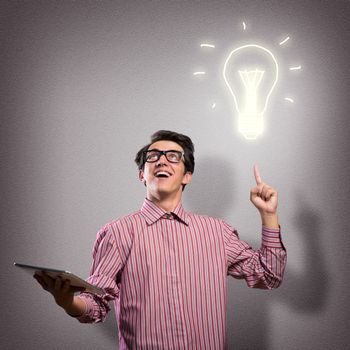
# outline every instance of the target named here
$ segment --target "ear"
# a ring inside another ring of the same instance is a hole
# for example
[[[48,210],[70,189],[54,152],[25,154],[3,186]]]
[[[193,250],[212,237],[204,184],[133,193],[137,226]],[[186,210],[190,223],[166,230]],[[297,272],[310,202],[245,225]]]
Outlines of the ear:
[[[183,177],[182,181],[182,185],[186,185],[190,183],[192,180],[192,173],[190,172],[186,172]]]
[[[143,183],[144,183],[145,186],[146,184],[146,180],[145,182],[144,174],[143,170],[139,170],[139,175],[138,173],[139,180]]]

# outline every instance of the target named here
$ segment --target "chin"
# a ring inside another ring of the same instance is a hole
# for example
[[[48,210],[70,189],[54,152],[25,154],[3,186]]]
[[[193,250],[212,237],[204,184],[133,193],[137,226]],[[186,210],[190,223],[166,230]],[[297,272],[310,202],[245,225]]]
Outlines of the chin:
[[[166,196],[178,193],[179,191],[182,192],[182,187],[179,189],[174,189],[170,188],[167,186],[157,186],[157,187],[152,189],[150,192],[150,193],[155,195],[158,196]]]

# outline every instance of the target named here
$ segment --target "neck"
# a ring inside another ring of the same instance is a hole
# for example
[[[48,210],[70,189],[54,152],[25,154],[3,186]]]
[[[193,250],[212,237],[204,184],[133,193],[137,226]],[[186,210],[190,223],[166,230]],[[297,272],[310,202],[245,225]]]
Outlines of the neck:
[[[173,211],[177,207],[181,200],[181,193],[180,195],[170,196],[163,196],[160,194],[154,195],[150,193],[147,193],[147,199],[153,202],[154,203],[159,207],[169,213]]]

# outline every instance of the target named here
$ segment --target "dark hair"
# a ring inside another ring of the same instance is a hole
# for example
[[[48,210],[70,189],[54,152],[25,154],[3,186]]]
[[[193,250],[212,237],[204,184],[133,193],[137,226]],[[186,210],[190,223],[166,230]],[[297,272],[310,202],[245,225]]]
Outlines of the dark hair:
[[[150,145],[158,141],[172,141],[178,144],[183,148],[184,152],[184,157],[185,171],[193,173],[195,165],[194,154],[194,145],[191,139],[187,136],[176,132],[164,130],[160,130],[156,132],[151,136],[151,142],[139,150],[136,155],[135,160],[139,170],[143,170],[145,165],[144,152],[147,151]]]

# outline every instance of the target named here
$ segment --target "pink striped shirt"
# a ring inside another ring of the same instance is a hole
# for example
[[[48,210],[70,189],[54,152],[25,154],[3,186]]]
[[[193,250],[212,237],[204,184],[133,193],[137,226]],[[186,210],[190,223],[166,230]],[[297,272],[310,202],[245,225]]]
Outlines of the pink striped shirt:
[[[262,228],[262,244],[260,249],[255,251],[246,243],[238,239],[237,231],[221,220],[205,216],[201,216],[186,212],[180,203],[173,213],[168,214],[146,198],[140,211],[109,223],[98,232],[93,251],[93,262],[90,273],[89,282],[105,289],[106,294],[99,296],[86,293],[79,294],[86,304],[85,313],[77,319],[81,322],[99,322],[104,320],[109,309],[108,301],[114,300],[119,332],[119,349],[224,349],[226,338],[226,276],[230,275],[239,279],[245,279],[250,288],[274,289],[281,283],[286,262],[286,252],[281,241],[279,230]]]

